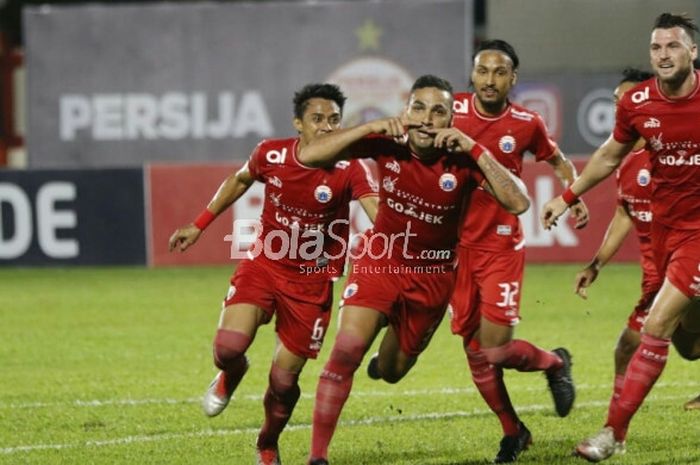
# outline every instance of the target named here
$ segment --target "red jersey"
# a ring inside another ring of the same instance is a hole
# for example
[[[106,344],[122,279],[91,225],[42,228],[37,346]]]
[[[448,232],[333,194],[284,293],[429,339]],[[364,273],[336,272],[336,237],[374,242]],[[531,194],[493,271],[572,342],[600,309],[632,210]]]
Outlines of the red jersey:
[[[543,120],[538,114],[523,107],[509,102],[504,111],[499,116],[491,117],[480,114],[475,105],[476,96],[472,93],[456,93],[453,109],[453,126],[465,133],[487,148],[499,162],[517,176],[521,175],[524,155],[527,151],[533,153],[537,161],[547,160],[557,151],[557,145],[549,136]],[[473,195],[469,212],[464,217],[460,240],[461,246],[494,251],[511,250],[523,243],[523,234],[519,219],[501,206],[495,198],[483,189],[478,189]]]
[[[368,195],[376,195],[377,183],[359,161],[344,161],[327,168],[311,168],[300,163],[297,158],[298,138],[265,140],[259,143],[252,153],[248,162],[248,168],[253,178],[265,184],[264,203],[261,219],[262,228],[257,241],[258,247],[263,246],[255,255],[292,279],[296,279],[307,276],[325,279],[338,276],[342,273],[349,233],[349,201]],[[302,272],[316,267],[316,271],[309,273]]]
[[[651,181],[651,164],[649,151],[642,149],[628,155],[616,173],[618,191],[618,202],[627,212],[633,221],[640,244],[650,244],[650,227],[652,218],[651,205],[652,194]]]
[[[646,140],[646,147],[650,154],[653,202],[652,209],[654,220],[670,228],[700,230],[700,73],[695,71],[696,85],[687,97],[672,100],[663,95],[655,78],[643,82],[626,92],[619,104],[616,114],[616,123],[613,135],[615,140],[621,143],[631,143],[642,137]]]
[[[632,219],[640,245],[641,259],[641,265],[644,273],[643,288],[651,286],[652,292],[656,292],[661,283],[654,262],[654,255],[651,240],[651,222],[653,217],[651,209],[652,202],[651,171],[650,153],[646,150],[642,149],[628,155],[616,173],[618,189],[618,204],[624,208]],[[644,311],[649,302],[644,301]]]
[[[454,250],[457,243],[461,215],[469,203],[470,195],[485,178],[473,159],[468,154],[456,154],[443,151],[431,159],[422,159],[405,146],[385,137],[369,136],[362,140],[354,149],[353,158],[369,157],[376,160],[380,187],[378,212],[373,231],[373,235],[368,246],[370,257],[387,259],[391,262],[409,266],[434,265],[452,263],[455,257]]]

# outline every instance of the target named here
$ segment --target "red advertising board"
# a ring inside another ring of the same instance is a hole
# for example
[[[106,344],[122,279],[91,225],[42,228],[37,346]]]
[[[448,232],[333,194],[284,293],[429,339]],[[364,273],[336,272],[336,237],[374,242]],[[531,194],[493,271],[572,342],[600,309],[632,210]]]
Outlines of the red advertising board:
[[[241,165],[231,164],[202,165],[152,165],[146,170],[149,183],[147,215],[150,219],[149,250],[149,262],[152,266],[230,263],[232,220],[241,218],[256,219],[262,205],[263,186],[257,183],[238,201],[212,224],[201,237],[197,244],[184,253],[169,253],[167,245],[169,237],[178,226],[192,221],[206,205],[222,181]],[[530,210],[521,216],[526,238],[528,262],[585,262],[591,259],[600,244],[616,206],[615,180],[611,177],[583,197],[590,210],[591,219],[589,225],[581,230],[574,229],[571,218],[563,221],[551,231],[545,231],[539,223],[539,212],[544,203],[562,190],[561,184],[547,164],[528,161],[525,165],[523,175],[532,203]],[[630,237],[615,257],[617,261],[638,261],[638,246],[635,238]],[[575,161],[579,173],[583,168],[585,161]]]
[[[220,215],[200,237],[197,243],[184,253],[168,251],[168,239],[177,227],[192,222],[207,204],[220,184],[237,167],[230,164],[178,165],[151,165],[146,168],[148,210],[150,219],[149,238],[149,264],[153,266],[174,265],[214,264],[227,263],[228,249],[224,238],[231,231],[232,214],[230,209]]]
[[[530,209],[521,216],[526,238],[527,262],[588,262],[596,252],[604,236],[615,209],[617,200],[615,180],[612,176],[583,196],[590,213],[590,222],[585,228],[578,230],[573,227],[573,220],[569,218],[550,231],[545,231],[540,224],[539,217],[542,206],[555,195],[560,194],[563,189],[560,182],[548,164],[529,161],[524,164],[523,178],[528,188],[532,204]],[[639,260],[638,243],[634,234],[630,234],[615,257],[615,261],[635,261]],[[575,163],[579,174],[583,169],[586,160],[577,161]]]

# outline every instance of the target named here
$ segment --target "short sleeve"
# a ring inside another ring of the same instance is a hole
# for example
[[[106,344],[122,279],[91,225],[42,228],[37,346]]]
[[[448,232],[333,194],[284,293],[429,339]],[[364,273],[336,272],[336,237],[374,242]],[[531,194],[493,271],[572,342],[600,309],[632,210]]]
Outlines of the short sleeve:
[[[370,195],[377,195],[379,188],[375,175],[372,169],[373,161],[361,160],[352,160],[349,167],[350,185],[352,196],[353,199],[357,199]]]
[[[262,150],[262,142],[260,142],[255,148],[252,152],[249,158],[248,163],[248,169],[253,179],[259,181],[264,182],[264,177],[262,171],[264,168],[264,162]]]
[[[550,137],[544,121],[539,114],[534,117],[534,130],[528,150],[534,154],[535,158],[538,162],[550,159],[556,152],[558,147],[555,141]]]
[[[638,140],[640,136],[633,127],[631,121],[631,116],[626,104],[627,100],[623,97],[623,100],[617,105],[615,127],[613,131],[613,136],[616,141],[623,144],[629,143]]]

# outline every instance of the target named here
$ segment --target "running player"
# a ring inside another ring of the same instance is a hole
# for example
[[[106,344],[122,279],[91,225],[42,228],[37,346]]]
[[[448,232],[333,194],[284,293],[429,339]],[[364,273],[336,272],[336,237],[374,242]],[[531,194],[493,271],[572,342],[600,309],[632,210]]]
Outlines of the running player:
[[[418,78],[412,87],[405,117],[379,120],[319,138],[300,152],[300,159],[306,164],[317,165],[348,157],[370,157],[377,161],[381,182],[379,210],[373,231],[364,249],[367,253],[355,263],[344,291],[339,330],[329,359],[320,377],[314,409],[310,465],[328,464],[328,448],[343,407],[350,393],[354,374],[367,350],[382,327],[388,325],[376,361],[377,376],[392,384],[398,382],[415,363],[441,321],[454,286],[454,250],[458,240],[460,217],[469,207],[469,197],[480,184],[487,189],[513,214],[523,213],[530,204],[514,178],[487,150],[457,129],[451,127],[453,97],[451,85],[445,80],[429,75]]]
[[[473,195],[470,211],[463,222],[458,251],[457,283],[451,302],[452,315],[451,326],[453,332],[461,337],[474,384],[487,404],[500,420],[503,436],[494,463],[513,462],[532,441],[530,432],[517,415],[509,397],[503,378],[503,368],[526,372],[545,371],[557,413],[562,417],[568,415],[573,405],[575,395],[569,352],[563,348],[546,351],[522,339],[514,339],[514,327],[520,320],[520,304],[525,258],[525,241],[519,219],[499,205],[493,197],[483,190],[476,190]],[[524,155],[528,152],[533,153],[537,161],[547,161],[565,187],[575,180],[576,169],[548,135],[544,122],[538,114],[510,101],[509,94],[516,82],[519,59],[513,47],[505,41],[496,39],[482,42],[474,52],[471,78],[474,92],[455,94],[453,125],[485,146],[497,160],[517,176],[521,175]],[[578,228],[584,227],[588,221],[588,210],[580,200],[571,208]]]
[[[700,129],[696,123],[700,118],[700,72],[693,70],[693,62],[698,56],[695,37],[698,27],[687,16],[663,13],[656,20],[651,34],[650,59],[656,78],[642,82],[628,91],[621,100],[617,108],[615,129],[612,135],[593,155],[580,177],[561,195],[549,201],[543,208],[541,219],[546,229],[556,225],[557,220],[578,197],[612,174],[640,137],[645,139],[652,166],[652,209],[651,240],[657,270],[664,279],[662,286],[652,304],[643,327],[639,345],[628,365],[617,402],[609,409],[606,423],[600,431],[577,445],[575,453],[591,462],[604,460],[623,449],[629,423],[663,370],[672,340],[680,354],[687,358],[700,358],[700,353],[695,352],[700,344],[700,308],[696,305],[700,292],[700,162]]]
[[[255,245],[250,252],[251,258],[240,263],[230,281],[213,347],[214,363],[220,369],[204,396],[203,408],[206,415],[215,416],[223,411],[248,368],[246,353],[260,326],[269,323],[276,313],[275,328],[278,340],[269,375],[269,384],[264,397],[265,419],[257,440],[257,464],[262,465],[280,465],[278,438],[289,419],[300,395],[298,377],[308,358],[317,358],[331,314],[333,279],[339,276],[343,267],[347,242],[349,203],[352,198],[358,198],[372,220],[376,214],[377,204],[376,184],[359,161],[343,162],[324,168],[313,169],[303,165],[297,159],[299,151],[317,137],[338,130],[345,98],[337,86],[329,84],[309,84],[295,94],[293,125],[300,135],[296,138],[264,140],[256,147],[247,163],[237,172],[224,181],[205,210],[194,222],[175,231],[170,240],[170,249],[184,250],[197,241],[201,233],[211,221],[246,192],[255,180],[265,183],[265,199],[261,219],[262,227]]]

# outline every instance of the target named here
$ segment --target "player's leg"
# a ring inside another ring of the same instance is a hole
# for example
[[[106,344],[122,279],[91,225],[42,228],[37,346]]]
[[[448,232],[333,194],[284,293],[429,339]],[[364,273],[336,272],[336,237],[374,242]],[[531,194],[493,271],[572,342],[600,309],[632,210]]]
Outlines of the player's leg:
[[[672,341],[675,348],[682,357],[687,360],[696,360],[700,359],[700,301],[693,299],[688,310],[682,318],[672,337]]]
[[[575,450],[576,454],[589,460],[598,461],[607,459],[623,446],[629,423],[665,367],[672,335],[688,308],[690,301],[689,297],[681,291],[667,278],[653,303],[643,329],[640,344],[628,365],[619,399],[615,407],[608,410],[608,418],[604,428],[578,445]]]
[[[298,381],[301,372],[306,362],[306,358],[295,354],[285,347],[281,341],[277,346],[270,370],[268,387],[265,393],[263,401],[265,416],[264,422],[258,436],[256,445],[257,451],[258,465],[279,465],[281,461],[278,446],[279,437],[289,420],[292,414],[301,393]]]
[[[569,413],[573,405],[575,393],[571,372],[570,355],[566,349],[561,348],[550,351],[544,350],[529,342],[521,339],[513,339],[513,326],[519,322],[520,300],[524,268],[524,250],[496,253],[482,252],[484,265],[480,266],[484,271],[478,279],[480,301],[479,305],[481,317],[479,336],[481,351],[488,362],[498,367],[525,372],[538,371],[545,371],[558,415],[564,417]]]
[[[257,440],[258,465],[276,465],[280,463],[278,444],[279,437],[289,420],[301,393],[298,378],[308,358],[316,359],[320,351],[331,316],[333,289],[331,281],[297,283],[278,278],[274,283],[275,291],[276,321],[275,327],[278,337],[278,341],[269,374],[269,384],[264,396],[265,419]]]
[[[369,362],[368,371],[373,379],[382,379],[388,383],[394,384],[401,380],[415,364],[417,357],[407,355],[401,350],[399,337],[394,326],[389,325],[380,344],[379,351]]]
[[[460,247],[458,251],[460,265],[458,269],[455,289],[452,296],[450,307],[452,332],[462,337],[463,348],[466,356],[473,383],[488,406],[494,413],[500,422],[503,432],[502,445],[511,450],[518,449],[509,447],[512,444],[517,446],[519,442],[508,438],[516,438],[526,431],[514,409],[503,380],[503,369],[490,363],[482,352],[479,342],[481,316],[480,309],[478,281],[484,278],[483,274],[485,270],[478,260],[479,254],[470,253],[469,249]],[[507,450],[502,455],[500,446],[496,459],[500,461],[506,458]],[[517,452],[507,454],[512,457],[517,456]],[[524,450],[529,440],[520,449]]]
[[[213,344],[213,357],[215,366],[220,370],[212,381],[202,401],[202,408],[207,416],[215,416],[221,413],[227,406],[235,390],[248,369],[248,361],[245,353],[253,340],[258,327],[266,322],[269,318],[261,308],[251,304],[235,304],[225,308],[222,312],[219,326]]]
[[[363,357],[379,331],[384,324],[385,316],[377,310],[365,307],[346,305],[341,309],[339,329],[329,358],[320,376],[316,392],[316,398],[314,407],[310,459],[310,463],[327,459],[328,449],[343,407],[350,393],[354,374],[361,363]]]
[[[252,261],[244,261],[239,266],[231,280],[231,284],[225,299],[213,345],[214,364],[221,370],[211,383],[202,401],[202,407],[207,416],[216,416],[226,408],[233,393],[248,369],[248,362],[245,353],[252,342],[259,326],[268,322],[272,316],[273,297],[269,289],[268,274]]]

